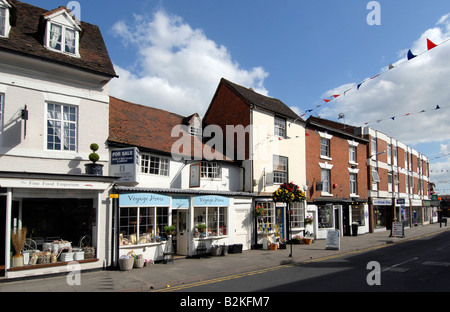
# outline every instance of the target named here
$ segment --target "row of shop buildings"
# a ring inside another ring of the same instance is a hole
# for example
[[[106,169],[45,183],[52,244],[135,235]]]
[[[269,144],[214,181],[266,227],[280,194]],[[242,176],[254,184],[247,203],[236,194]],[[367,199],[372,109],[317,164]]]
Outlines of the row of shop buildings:
[[[109,81],[117,78],[98,27],[78,20],[64,7],[49,11],[14,0],[0,0],[0,9],[5,17],[0,40],[0,218],[6,221],[0,223],[0,277],[11,278],[66,272],[67,259],[57,258],[34,264],[27,258],[22,266],[14,262],[15,251],[12,237],[23,228],[27,229],[26,249],[30,255],[50,247],[61,253],[86,247],[90,248],[78,262],[83,270],[115,266],[120,257],[131,252],[138,253],[153,261],[163,260],[167,244],[164,226],[176,225],[173,241],[176,255],[194,256],[216,245],[242,245],[242,249],[259,248],[268,236],[287,239],[297,236],[309,235],[324,240],[328,229],[339,229],[342,235],[360,234],[389,229],[393,220],[400,220],[406,227],[437,221],[436,210],[430,201],[429,158],[397,140],[368,127],[355,127],[315,117],[304,120],[278,99],[268,97],[225,79],[221,79],[207,111],[185,116],[152,107],[152,103],[131,103],[109,95]],[[273,202],[271,195],[283,183],[292,181],[306,193],[306,201],[289,205]],[[101,174],[86,173],[85,166],[90,164],[91,143],[97,143]],[[255,207],[262,207],[267,213],[256,218]],[[198,228],[199,223],[207,226],[204,232]]]

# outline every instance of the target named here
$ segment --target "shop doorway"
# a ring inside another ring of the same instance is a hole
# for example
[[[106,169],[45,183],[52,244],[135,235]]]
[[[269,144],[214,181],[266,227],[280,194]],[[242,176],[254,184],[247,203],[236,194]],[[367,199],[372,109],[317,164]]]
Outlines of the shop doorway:
[[[187,252],[189,234],[187,230],[187,225],[188,209],[178,209],[172,211],[172,224],[176,226],[176,235],[174,235],[174,243],[175,253],[179,255],[188,255],[188,250]]]

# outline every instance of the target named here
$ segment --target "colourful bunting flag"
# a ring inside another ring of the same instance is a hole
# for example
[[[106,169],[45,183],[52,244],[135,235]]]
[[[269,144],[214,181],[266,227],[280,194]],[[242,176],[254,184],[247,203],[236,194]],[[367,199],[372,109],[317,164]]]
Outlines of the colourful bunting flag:
[[[409,50],[407,56],[408,60],[410,60],[416,57],[416,55],[415,55],[410,51],[412,50]]]
[[[428,50],[430,50],[437,46],[436,44],[435,44],[427,38],[427,46]]]

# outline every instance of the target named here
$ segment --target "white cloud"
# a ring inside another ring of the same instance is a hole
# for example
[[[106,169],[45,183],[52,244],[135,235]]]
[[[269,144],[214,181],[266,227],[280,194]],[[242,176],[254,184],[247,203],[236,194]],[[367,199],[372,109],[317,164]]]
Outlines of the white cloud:
[[[256,67],[249,70],[241,68],[239,64],[233,60],[225,46],[219,45],[206,37],[202,29],[193,29],[178,16],[171,15],[160,10],[150,17],[135,14],[132,22],[118,21],[113,27],[114,34],[121,39],[124,46],[131,50],[136,50],[136,60],[135,64],[127,69],[118,64],[114,64],[120,78],[112,80],[111,87],[111,95],[137,103],[163,109],[183,115],[189,115],[196,112],[201,115],[206,111],[221,77],[251,88],[262,94],[269,94],[263,85],[264,80],[269,74],[261,67]]]
[[[356,83],[343,85],[325,93],[324,98],[336,94],[342,95],[330,102],[318,112],[321,117],[336,120],[339,113],[344,113],[348,124],[364,126],[367,121],[370,127],[381,131],[407,144],[411,145],[428,142],[440,142],[450,140],[450,90],[447,85],[450,77],[450,13],[441,18],[435,26],[427,30],[412,44],[410,49],[417,57],[408,61],[405,54],[410,48],[400,51],[401,58],[392,64],[396,67],[390,70],[386,67],[380,70],[381,75],[373,79],[367,78],[358,91]],[[427,51],[427,38],[439,46]],[[351,89],[344,96],[343,91]],[[442,109],[435,110],[438,104]]]

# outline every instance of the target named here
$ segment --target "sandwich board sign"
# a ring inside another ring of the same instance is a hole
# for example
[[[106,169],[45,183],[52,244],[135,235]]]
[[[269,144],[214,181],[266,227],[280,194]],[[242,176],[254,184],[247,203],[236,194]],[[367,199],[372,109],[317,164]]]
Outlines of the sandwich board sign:
[[[326,244],[326,249],[329,250],[329,249],[334,250],[340,250],[340,234],[339,230],[335,229],[336,230],[329,230],[327,231]]]

